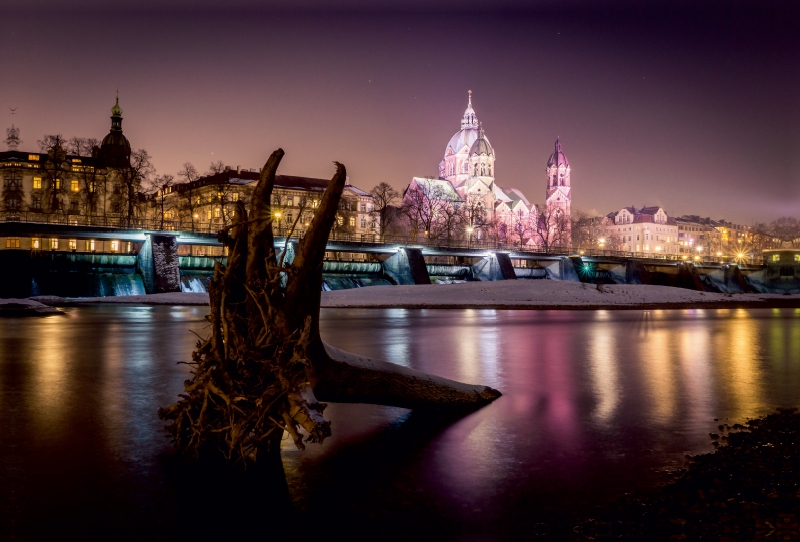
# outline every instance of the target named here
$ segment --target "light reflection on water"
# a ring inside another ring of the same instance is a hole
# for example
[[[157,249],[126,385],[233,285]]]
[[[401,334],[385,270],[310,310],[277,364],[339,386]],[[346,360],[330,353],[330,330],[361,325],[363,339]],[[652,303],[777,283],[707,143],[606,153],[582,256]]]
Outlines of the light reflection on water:
[[[374,521],[399,535],[432,522],[455,539],[495,532],[499,523],[512,538],[555,509],[585,505],[664,480],[663,467],[681,465],[684,454],[712,451],[708,435],[722,417],[732,423],[769,412],[777,406],[800,406],[800,310],[575,311],[322,310],[322,336],[338,347],[463,381],[491,385],[505,393],[497,402],[460,419],[439,421],[434,415],[370,405],[331,405],[325,416],[333,421],[334,436],[322,446],[311,445],[302,453],[285,441],[284,463],[293,500],[298,509],[313,511],[332,526],[358,532]],[[76,532],[99,521],[113,529],[124,515],[146,534],[149,524],[169,524],[168,485],[158,457],[171,451],[155,411],[175,400],[189,369],[175,362],[188,359],[197,339],[190,331],[205,334],[204,308],[100,306],[69,309],[64,318],[12,319],[0,321],[0,463],[17,475],[0,477],[0,529],[14,517],[19,524],[49,514]],[[22,479],[11,504],[8,485]]]

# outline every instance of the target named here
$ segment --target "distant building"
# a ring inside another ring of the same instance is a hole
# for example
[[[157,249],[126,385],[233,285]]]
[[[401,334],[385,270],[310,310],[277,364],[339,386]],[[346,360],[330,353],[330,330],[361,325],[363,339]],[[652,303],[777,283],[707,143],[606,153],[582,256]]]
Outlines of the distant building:
[[[75,139],[67,141],[57,136],[44,136],[44,148],[36,152],[19,150],[19,131],[13,126],[7,132],[8,151],[0,153],[0,174],[3,190],[0,199],[0,213],[3,219],[78,225],[134,225],[142,216],[145,201],[140,193],[125,189],[125,181],[129,178],[131,147],[122,130],[122,113],[118,97],[111,111],[111,129],[99,145],[93,139]],[[127,250],[119,242],[101,241],[81,242],[65,239],[7,238],[5,248],[13,248],[119,252]],[[136,210],[131,217],[130,209]]]
[[[616,250],[644,255],[670,255],[674,256],[679,254],[679,232],[678,225],[675,219],[668,216],[662,207],[625,207],[619,211],[609,214],[604,221],[606,236],[604,244]]]
[[[750,228],[745,226],[728,222],[723,219],[715,220],[697,215],[684,215],[677,219],[679,226],[679,239],[682,254],[700,254],[707,258],[712,258],[728,256],[735,254],[749,246]],[[698,252],[697,247],[701,248]]]
[[[202,177],[194,181],[176,184],[154,194],[149,205],[151,221],[168,230],[187,230],[216,232],[231,223],[237,202],[242,201],[249,208],[252,194],[260,175],[259,170],[227,169],[223,172]],[[276,237],[290,234],[298,238],[304,235],[330,180],[282,175],[277,175],[272,195],[273,226]],[[333,230],[334,235],[353,235],[360,239],[366,237],[370,240],[380,235],[378,214],[374,209],[374,199],[372,195],[346,182]]]
[[[569,226],[571,195],[569,163],[561,148],[560,139],[555,142],[555,150],[546,165],[547,184],[545,203],[540,207],[532,204],[518,188],[502,188],[496,181],[496,151],[489,141],[473,109],[470,90],[467,108],[462,117],[460,130],[453,135],[446,146],[443,158],[439,165],[439,179],[414,177],[402,195],[406,210],[418,216],[409,216],[411,233],[430,235],[429,228],[420,226],[419,222],[435,225],[432,214],[442,204],[461,208],[465,227],[456,232],[451,231],[451,212],[439,211],[439,235],[462,237],[464,230],[476,238],[495,236],[499,241],[525,245],[569,245],[571,239]]]

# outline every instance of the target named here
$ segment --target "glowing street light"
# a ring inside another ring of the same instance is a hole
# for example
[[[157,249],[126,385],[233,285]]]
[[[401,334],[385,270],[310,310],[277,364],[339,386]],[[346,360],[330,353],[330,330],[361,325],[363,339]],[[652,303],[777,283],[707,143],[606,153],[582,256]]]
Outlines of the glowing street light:
[[[471,236],[474,230],[474,229],[471,225],[467,227],[466,230],[468,234],[468,248],[470,247],[471,243]]]

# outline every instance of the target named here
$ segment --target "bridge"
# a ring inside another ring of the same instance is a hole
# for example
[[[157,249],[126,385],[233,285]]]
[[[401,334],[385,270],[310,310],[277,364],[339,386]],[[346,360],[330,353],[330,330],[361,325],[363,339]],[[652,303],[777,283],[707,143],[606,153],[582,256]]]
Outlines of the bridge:
[[[792,280],[774,279],[767,264],[751,264],[704,259],[700,254],[690,259],[679,256],[556,247],[546,251],[488,240],[433,239],[333,233],[327,246],[323,272],[328,288],[354,287],[375,284],[428,284],[434,281],[472,280],[557,279],[594,283],[655,284],[681,287],[704,291],[741,292],[792,290],[800,276],[800,267],[792,270]],[[23,220],[0,221],[0,236],[9,239],[68,239],[60,251],[20,244],[0,251],[0,266],[16,270],[0,289],[0,297],[20,296],[38,284],[40,294],[64,295],[65,289],[56,286],[60,279],[55,274],[139,275],[144,291],[151,293],[187,289],[201,289],[212,273],[215,261],[224,261],[224,249],[209,225],[190,231],[157,229],[158,223],[145,223],[129,228],[113,225]],[[287,260],[291,260],[296,245],[304,232],[299,232],[288,239],[278,231],[275,242],[276,251],[287,250]],[[116,242],[116,250],[81,250],[96,241]],[[115,286],[101,291],[102,296],[119,289]]]

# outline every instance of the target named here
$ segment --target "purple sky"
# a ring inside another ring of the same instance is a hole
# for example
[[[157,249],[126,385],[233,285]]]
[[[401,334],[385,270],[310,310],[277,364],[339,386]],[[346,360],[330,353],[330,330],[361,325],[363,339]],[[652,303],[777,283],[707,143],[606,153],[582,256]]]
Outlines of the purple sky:
[[[0,45],[5,64],[0,86],[0,110],[5,128],[13,122],[22,129],[23,149],[36,149],[36,140],[46,133],[102,138],[108,130],[115,91],[119,85],[124,130],[134,147],[149,150],[159,173],[174,173],[188,160],[203,171],[213,159],[248,168],[260,167],[276,146],[287,150],[280,173],[324,177],[333,174],[333,159],[346,164],[352,183],[367,189],[384,180],[401,190],[414,175],[435,175],[447,141],[457,131],[470,88],[476,113],[497,153],[496,179],[501,186],[521,188],[534,203],[544,201],[544,167],[557,135],[571,163],[574,207],[606,213],[628,205],[663,205],[669,214],[701,214],[747,224],[788,215],[800,218],[800,41],[800,13],[768,3],[726,3],[724,12],[710,3],[671,3],[646,10],[634,1],[622,7],[587,10],[583,1],[541,2],[532,10],[525,1],[479,2],[364,0],[337,2],[338,12],[321,13],[322,0],[304,0],[291,12],[288,0],[257,9],[255,0],[229,2],[166,0],[139,2],[137,9],[110,11],[101,0],[72,1],[69,10],[48,0],[10,0],[19,11],[4,20]]]

